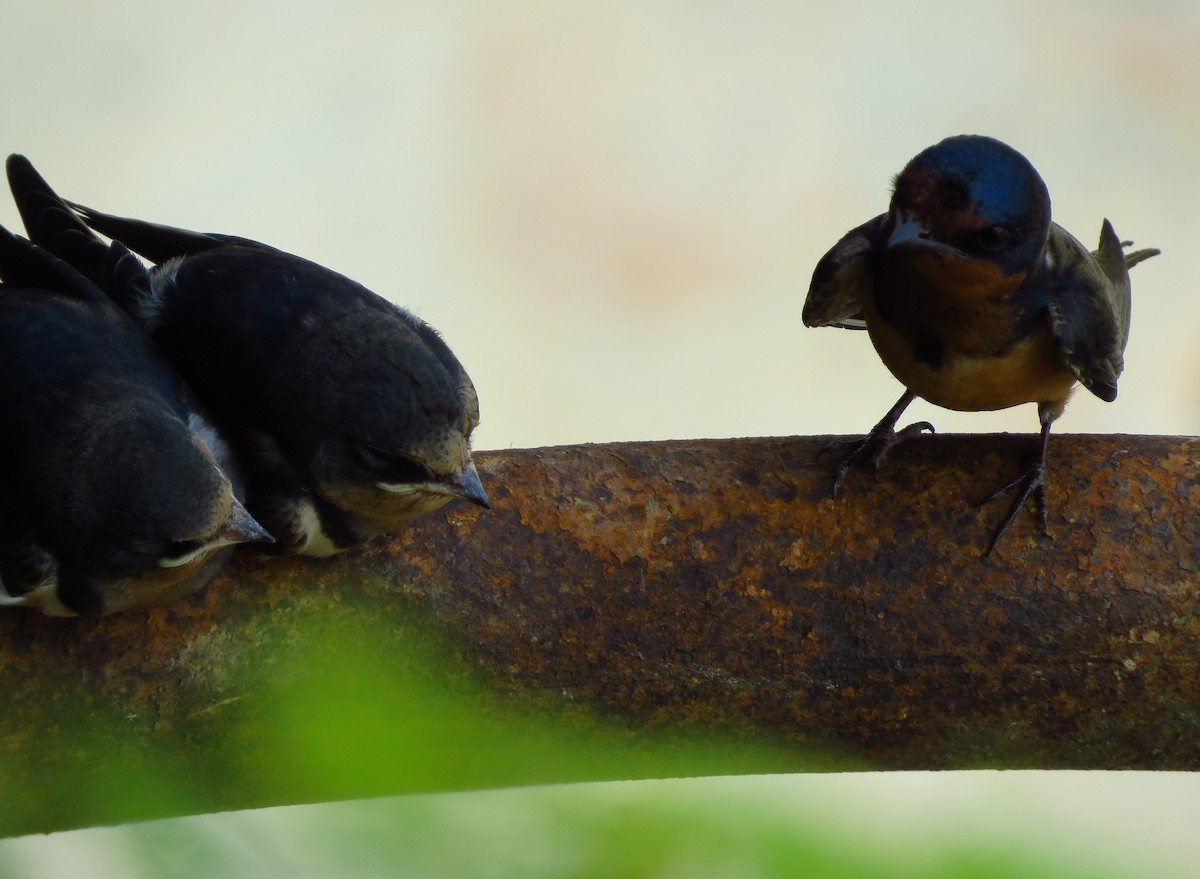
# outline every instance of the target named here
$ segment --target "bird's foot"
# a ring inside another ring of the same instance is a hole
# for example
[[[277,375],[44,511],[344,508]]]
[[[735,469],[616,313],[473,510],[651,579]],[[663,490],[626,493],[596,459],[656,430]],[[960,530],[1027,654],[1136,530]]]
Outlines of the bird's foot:
[[[984,553],[985,557],[990,555],[1000,539],[1008,530],[1021,510],[1032,495],[1043,534],[1049,536],[1044,463],[1042,455],[1036,455],[1017,478],[1003,486],[975,506],[981,506],[999,498],[1015,488],[1017,489],[1017,495],[1004,519],[995,531]]]
[[[832,496],[838,499],[845,478],[850,470],[865,463],[873,476],[877,476],[878,466],[892,446],[925,432],[935,433],[935,429],[931,423],[924,421],[911,424],[900,430],[894,430],[894,420],[890,422],[885,418],[862,440],[832,442],[822,448],[818,454],[818,458],[835,451],[847,453],[835,473]]]

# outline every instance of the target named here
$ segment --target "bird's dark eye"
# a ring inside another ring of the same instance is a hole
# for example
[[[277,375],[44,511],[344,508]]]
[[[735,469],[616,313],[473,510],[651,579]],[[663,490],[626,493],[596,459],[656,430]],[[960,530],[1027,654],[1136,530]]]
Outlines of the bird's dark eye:
[[[196,552],[204,544],[200,541],[196,540],[189,540],[185,541],[175,541],[167,543],[163,548],[162,556],[169,559],[176,558],[181,558]]]
[[[196,552],[203,545],[202,541],[194,540],[172,541],[158,541],[149,540],[130,543],[120,552],[131,558],[139,558],[158,561],[182,558]]]
[[[352,448],[355,459],[371,476],[374,480],[390,483],[416,483],[430,481],[433,477],[428,468],[404,455],[389,453],[367,444],[352,443]]]
[[[160,567],[171,568],[191,563],[207,553],[202,551],[206,547],[202,541],[192,540],[185,541],[173,541],[165,544],[163,552],[157,563]]]
[[[974,233],[974,242],[979,249],[988,252],[995,252],[1004,249],[1010,242],[1013,236],[1011,230],[1004,226],[994,225]]]
[[[104,556],[107,563],[117,569],[130,571],[141,570],[151,567],[161,559],[169,546],[166,542],[147,540],[145,541],[122,541],[114,544],[105,552]]]
[[[172,546],[169,542],[161,541],[144,541],[130,543],[124,548],[130,555],[150,559],[156,559],[170,554]]]

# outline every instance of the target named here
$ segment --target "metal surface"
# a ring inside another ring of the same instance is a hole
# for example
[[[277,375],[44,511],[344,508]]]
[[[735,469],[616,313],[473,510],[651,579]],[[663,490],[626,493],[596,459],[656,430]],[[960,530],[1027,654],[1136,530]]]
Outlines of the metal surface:
[[[574,734],[600,728],[625,747],[703,731],[777,756],[672,764],[672,773],[819,768],[1200,768],[1200,439],[1055,435],[1047,458],[1051,539],[1038,535],[1033,514],[1023,515],[988,560],[980,557],[1003,503],[973,506],[1019,470],[1032,436],[936,436],[898,445],[883,463],[878,481],[854,472],[838,502],[828,497],[834,459],[816,459],[825,437],[593,445],[478,454],[493,512],[454,503],[393,539],[328,560],[239,560],[203,592],[168,608],[95,620],[55,620],[18,610],[0,614],[0,685],[7,707],[0,734],[9,768],[0,782],[0,826],[42,830],[94,821],[388,792],[661,773],[662,764],[616,761],[601,768],[569,753],[538,764],[547,725],[526,725],[528,712],[551,713],[550,729]],[[411,753],[448,747],[442,726],[425,738],[410,732],[429,708],[420,702],[467,680],[473,695],[452,726],[521,730],[519,744],[454,776],[413,778],[404,766],[297,781],[285,760],[273,762],[279,740],[352,736],[379,720],[376,744],[386,753],[393,731]],[[120,778],[99,767],[116,758],[207,779],[186,802],[151,796],[129,806]],[[388,702],[388,675],[320,674],[354,650],[393,661],[405,678],[432,684],[383,719],[344,707]],[[280,691],[341,690],[335,707],[313,702],[275,712]],[[121,807],[65,805],[66,788],[95,782]],[[33,807],[20,812],[45,765],[61,769]]]

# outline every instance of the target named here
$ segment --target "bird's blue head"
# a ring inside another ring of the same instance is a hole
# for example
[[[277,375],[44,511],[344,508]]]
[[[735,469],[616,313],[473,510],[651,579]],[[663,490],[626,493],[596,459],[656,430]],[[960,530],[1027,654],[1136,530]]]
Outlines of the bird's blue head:
[[[1050,227],[1050,198],[1045,184],[1030,162],[1015,149],[993,138],[975,135],[962,135],[946,139],[922,151],[910,161],[896,179],[890,214],[889,246],[902,243],[925,244],[955,252],[972,260],[985,260],[997,266],[1005,277],[1028,271],[1042,252]]]

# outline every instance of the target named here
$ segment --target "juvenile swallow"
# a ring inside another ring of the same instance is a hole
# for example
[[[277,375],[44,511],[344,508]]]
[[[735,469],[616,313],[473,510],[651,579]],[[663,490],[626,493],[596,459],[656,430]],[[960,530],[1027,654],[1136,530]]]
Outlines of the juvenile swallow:
[[[119,242],[152,262],[149,289],[113,297],[154,340],[212,414],[233,445],[246,479],[247,508],[277,539],[267,552],[329,555],[396,528],[413,517],[460,497],[487,509],[489,503],[470,453],[470,437],[479,421],[478,399],[468,375],[435,329],[352,280],[305,259],[248,239],[189,231],[109,215],[60,199],[21,155],[8,158],[9,182],[31,239],[70,260],[84,248],[80,236],[89,228]]]
[[[221,567],[235,543],[271,540],[235,497],[229,451],[195,405],[182,382],[142,333],[94,284],[60,260],[0,227],[0,468],[0,604],[30,606],[51,615],[104,614],[166,602],[201,588]],[[146,270],[130,252],[114,243],[100,267],[116,287],[142,285]]]
[[[1019,476],[985,500],[993,500],[1016,488],[1016,499],[988,542],[987,556],[1032,495],[1043,532],[1047,532],[1044,465],[1050,426],[1060,416],[1077,382],[1105,401],[1115,400],[1130,323],[1129,267],[1160,252],[1153,248],[1127,253],[1108,220],[1103,221],[1098,249],[1092,253],[1051,218],[1049,191],[1031,163],[1015,149],[988,136],[951,136],[915,156],[896,178],[889,210],[846,234],[816,265],[803,312],[804,325],[866,329],[881,360],[906,389],[896,404],[839,465],[832,490],[836,498],[851,467],[865,462],[873,471],[894,441],[934,429],[927,421],[894,430],[903,410],[918,396],[938,406],[963,411],[999,410],[1025,403],[1037,403],[1041,429],[1036,449]]]

